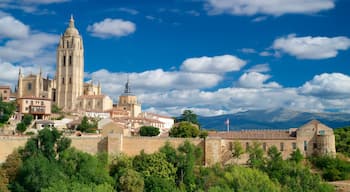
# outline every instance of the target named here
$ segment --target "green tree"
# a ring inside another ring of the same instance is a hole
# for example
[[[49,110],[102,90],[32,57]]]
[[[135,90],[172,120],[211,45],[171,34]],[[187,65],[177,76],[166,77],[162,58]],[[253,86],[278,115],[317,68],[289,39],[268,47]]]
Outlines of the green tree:
[[[168,162],[167,162],[165,154],[157,152],[158,153],[149,154],[145,154],[142,150],[139,155],[135,156],[133,160],[133,166],[136,171],[141,173],[143,176],[145,184],[145,191],[152,191],[154,187],[155,188],[161,188],[160,186],[156,186],[157,184],[161,184],[164,182],[168,183],[168,184],[173,186],[175,185],[175,181],[176,169],[172,163]],[[163,182],[158,182],[159,180],[160,178]]]
[[[179,119],[180,122],[185,121],[190,122],[190,123],[199,125],[198,118],[197,120],[197,115],[191,110],[184,110],[180,118]]]
[[[265,162],[264,161],[264,156],[263,158],[264,153],[262,147],[261,149],[261,144],[257,142],[253,142],[253,145],[248,148],[249,157],[248,162],[249,165],[254,168],[261,168],[263,167]]]
[[[0,102],[0,124],[6,123],[9,119],[11,115],[13,115],[16,109],[16,105],[15,102],[3,102],[1,99]]]
[[[173,126],[169,132],[169,136],[174,137],[182,137],[186,138],[191,137],[197,137],[199,133],[200,132],[198,127],[195,125],[189,122],[184,121],[179,123],[178,124]]]
[[[159,128],[151,126],[143,126],[141,127],[139,132],[141,136],[155,136],[159,135],[160,131],[159,132]]]
[[[88,117],[84,116],[82,120],[80,125],[77,127],[77,131],[78,130],[82,132],[85,132],[92,133],[96,131],[97,124],[95,123],[90,123]]]
[[[296,150],[291,153],[289,160],[293,161],[297,163],[299,163],[304,159],[303,155],[298,147]]]
[[[62,113],[62,109],[55,104],[52,104],[51,108],[51,112],[53,113],[60,114]]]
[[[103,184],[104,183],[113,184],[113,179],[110,177],[104,161],[99,161],[97,157],[77,150],[73,148],[69,148],[61,153],[59,163],[63,170],[66,175],[70,178],[77,181],[85,183]]]
[[[9,192],[8,187],[7,187],[9,183],[9,181],[6,174],[4,170],[0,169],[0,191],[3,192]]]
[[[33,117],[31,114],[24,114],[23,120],[22,121],[25,125],[27,127],[32,123]]]
[[[196,162],[200,162],[202,156],[202,152],[200,148],[197,147],[188,141],[186,140],[183,144],[178,147],[179,154],[178,175],[180,185],[183,183],[185,186],[187,191],[193,191],[196,189],[195,176],[194,174]]]
[[[334,129],[334,132],[336,144],[337,153],[341,153],[349,157],[350,157],[350,126],[346,127]]]
[[[119,179],[120,189],[121,191],[130,192],[142,192],[144,189],[144,180],[141,174],[134,170],[129,168],[125,172]]]
[[[232,152],[232,157],[238,161],[240,158],[243,153],[244,155],[244,150],[240,142],[239,141],[235,141],[234,143],[233,141]]]
[[[3,170],[9,182],[13,182],[15,179],[21,166],[22,166],[22,162],[21,157],[18,151],[19,150],[15,150],[9,155],[7,157],[5,161],[1,166],[1,170]]]
[[[22,122],[21,122],[17,124],[16,127],[16,131],[21,132],[19,133],[23,134],[23,132],[25,132],[27,128],[27,126]]]
[[[204,130],[201,130],[199,134],[199,137],[205,139],[208,137],[208,131]]]

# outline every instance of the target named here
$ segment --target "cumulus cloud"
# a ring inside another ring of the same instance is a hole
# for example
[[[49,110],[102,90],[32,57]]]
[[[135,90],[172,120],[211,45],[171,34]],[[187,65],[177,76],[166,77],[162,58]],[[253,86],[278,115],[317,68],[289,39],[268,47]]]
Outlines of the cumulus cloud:
[[[129,76],[133,89],[138,93],[146,92],[159,91],[168,91],[174,89],[201,89],[210,88],[215,86],[222,80],[221,76],[215,74],[199,73],[195,73],[176,71],[167,72],[160,69],[146,71],[139,73],[114,73],[103,69],[97,71],[89,74],[95,79],[99,79],[102,84],[102,88],[106,91],[114,94],[114,91],[121,93],[127,76]]]
[[[346,37],[342,36],[334,37],[333,38],[327,37],[313,37],[309,36],[303,37],[297,37],[293,34],[286,37],[282,37],[275,40],[272,46],[275,50],[281,51],[296,57],[300,59],[324,59],[329,58],[336,57],[340,50],[347,50],[350,46],[350,39]]]
[[[94,23],[94,24],[88,26],[87,29],[91,34],[93,36],[104,38],[119,37],[126,36],[130,34],[135,32],[136,28],[136,26],[133,22],[127,21],[125,21],[121,19],[113,19],[107,18],[103,20],[104,21]]]
[[[29,27],[11,16],[5,16],[0,18],[0,37],[5,38],[24,38],[28,36],[29,32]]]
[[[28,13],[45,14],[49,13],[46,9],[40,8],[40,9],[38,8],[42,5],[46,5],[56,3],[63,3],[71,1],[72,0],[2,0],[0,3],[0,8],[7,9],[14,9],[21,10]]]
[[[271,78],[271,76],[269,75],[264,74],[256,72],[247,72],[249,73],[244,73],[239,79],[237,83],[237,84],[239,87],[250,88],[264,88],[262,87],[271,88],[279,88],[281,87],[278,83],[274,82],[265,83],[267,80]]]
[[[13,86],[17,84],[18,76],[19,69],[21,69],[23,75],[36,74],[39,72],[39,71],[41,67],[44,76],[48,75],[53,76],[55,70],[53,65],[40,65],[40,67],[39,66],[35,64],[23,66],[24,65],[16,65],[8,62],[2,61],[0,58],[0,62],[1,70],[7,72],[1,73],[0,78],[0,85],[11,85]]]
[[[252,53],[256,53],[256,50],[251,48],[243,48],[238,51],[241,51],[243,53],[247,53],[248,54]]]
[[[248,72],[260,72],[258,73],[269,72],[270,70],[270,68],[268,63],[263,63],[265,64],[258,64],[254,66],[247,70],[245,71]]]
[[[246,61],[242,60],[237,57],[230,55],[221,55],[223,56],[219,56],[209,57],[205,56],[197,58],[191,58],[187,59],[183,62],[181,66],[181,70],[190,72],[211,73],[222,73],[234,71],[239,71],[246,63]]]
[[[305,14],[316,13],[322,11],[331,9],[335,7],[335,0],[281,0],[268,1],[246,0],[206,0],[206,7],[209,14],[222,14],[224,13],[236,15],[254,15],[258,14],[271,15],[277,16],[285,14]]]
[[[38,64],[44,64],[53,63],[55,60],[54,50],[57,43],[59,39],[58,35],[49,34],[45,33],[36,33],[30,34],[27,38],[8,40],[4,45],[0,46],[0,56],[4,61],[13,62],[22,62],[22,64],[32,63],[36,62]]]
[[[303,86],[299,88],[299,91],[303,94],[307,95],[311,95],[323,98],[335,99],[344,98],[342,99],[349,98],[350,96],[350,77],[346,75],[339,73],[322,73],[324,74],[317,75],[310,81],[306,82]]]

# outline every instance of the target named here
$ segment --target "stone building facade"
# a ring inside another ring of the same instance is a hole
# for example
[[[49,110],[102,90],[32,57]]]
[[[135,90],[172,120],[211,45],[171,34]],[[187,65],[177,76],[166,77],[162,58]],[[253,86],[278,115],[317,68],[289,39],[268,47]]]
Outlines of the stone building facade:
[[[10,101],[11,91],[11,90],[10,86],[0,86],[0,97],[2,100],[2,101],[6,102]]]
[[[105,112],[112,109],[113,103],[110,97],[102,94],[100,82],[97,86],[92,83],[84,83],[84,53],[83,40],[79,32],[75,27],[74,19],[71,17],[69,24],[63,35],[61,35],[57,49],[56,58],[56,73],[54,79],[44,78],[43,79],[41,69],[39,74],[35,75],[31,74],[27,76],[23,76],[20,69],[19,74],[17,88],[17,99],[30,97],[39,99],[43,98],[48,99],[67,112],[79,112],[83,111],[98,112]]]

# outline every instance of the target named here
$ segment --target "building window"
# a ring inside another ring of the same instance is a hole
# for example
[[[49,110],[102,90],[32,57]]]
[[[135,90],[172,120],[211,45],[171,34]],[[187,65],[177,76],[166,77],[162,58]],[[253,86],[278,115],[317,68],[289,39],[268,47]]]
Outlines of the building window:
[[[72,84],[72,80],[70,76],[69,80],[69,84]]]
[[[44,102],[42,100],[41,105],[44,105]]]
[[[27,108],[26,106],[25,111],[28,111],[28,107]]]
[[[67,41],[66,44],[67,44],[67,48],[69,48],[69,41]]]
[[[266,143],[263,143],[263,150],[266,151],[266,147],[267,149],[266,144]]]
[[[26,100],[25,103],[28,104],[28,100]]]
[[[284,143],[280,143],[280,151],[284,151]]]
[[[3,93],[6,94],[7,92],[7,90],[4,90]]]
[[[66,56],[63,56],[63,65],[65,68],[66,64]]]
[[[65,80],[63,76],[62,80],[62,84],[65,84]]]
[[[292,146],[292,147],[294,151],[297,147],[296,143],[294,142],[293,141]]]
[[[313,149],[317,149],[317,143],[313,143]]]
[[[72,63],[72,56],[69,56],[69,64],[71,67]]]
[[[27,89],[28,91],[32,90],[32,84],[30,83],[27,84]]]
[[[325,130],[320,130],[319,133],[319,135],[325,135]]]
[[[304,151],[307,151],[307,141],[304,141]]]

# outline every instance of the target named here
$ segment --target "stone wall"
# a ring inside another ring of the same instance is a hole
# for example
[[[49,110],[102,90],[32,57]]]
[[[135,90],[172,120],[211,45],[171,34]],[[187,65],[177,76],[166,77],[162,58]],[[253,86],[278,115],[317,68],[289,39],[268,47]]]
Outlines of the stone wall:
[[[0,136],[0,163],[4,162],[9,154],[10,154],[16,149],[20,147],[23,147],[27,141],[29,137],[15,136]]]

